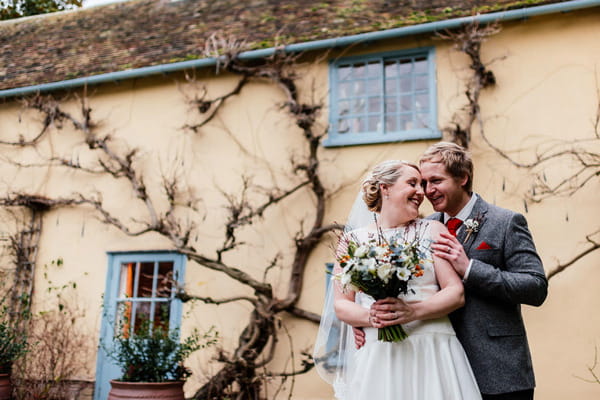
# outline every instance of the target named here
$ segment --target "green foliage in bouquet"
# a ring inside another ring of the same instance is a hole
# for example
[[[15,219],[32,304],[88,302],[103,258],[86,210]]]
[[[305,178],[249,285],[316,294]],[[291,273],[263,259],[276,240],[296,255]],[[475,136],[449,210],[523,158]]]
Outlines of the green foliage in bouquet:
[[[171,330],[161,325],[153,326],[147,321],[142,321],[135,332],[129,333],[127,329],[119,329],[120,333],[115,336],[111,349],[106,349],[107,353],[124,372],[120,380],[127,382],[159,382],[183,380],[189,376],[191,372],[182,364],[193,352],[211,345],[215,344],[218,338],[218,333],[212,328],[202,335],[195,329],[188,337],[181,341],[179,339],[179,331],[175,329]]]

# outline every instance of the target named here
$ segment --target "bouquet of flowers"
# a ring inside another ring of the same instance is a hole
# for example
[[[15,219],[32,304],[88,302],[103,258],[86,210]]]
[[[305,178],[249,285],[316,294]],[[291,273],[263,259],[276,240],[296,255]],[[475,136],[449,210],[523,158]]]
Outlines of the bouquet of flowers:
[[[377,300],[389,297],[396,297],[400,294],[407,294],[409,290],[408,282],[414,277],[421,277],[424,272],[423,263],[426,259],[426,255],[422,249],[418,235],[412,240],[407,240],[399,234],[387,241],[380,231],[377,238],[371,237],[365,242],[361,242],[352,237],[346,238],[346,251],[336,257],[342,269],[335,277],[340,280],[343,290],[361,291]],[[383,341],[392,342],[402,341],[408,336],[400,324],[378,329],[378,339]]]

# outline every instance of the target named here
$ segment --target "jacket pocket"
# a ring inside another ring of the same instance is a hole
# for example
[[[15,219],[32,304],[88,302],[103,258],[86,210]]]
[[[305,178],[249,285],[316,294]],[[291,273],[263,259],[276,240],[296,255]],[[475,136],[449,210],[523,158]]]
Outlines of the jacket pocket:
[[[488,249],[471,250],[469,253],[470,258],[476,259],[485,263],[494,265],[498,263],[502,259],[502,255],[500,249],[496,248]]]

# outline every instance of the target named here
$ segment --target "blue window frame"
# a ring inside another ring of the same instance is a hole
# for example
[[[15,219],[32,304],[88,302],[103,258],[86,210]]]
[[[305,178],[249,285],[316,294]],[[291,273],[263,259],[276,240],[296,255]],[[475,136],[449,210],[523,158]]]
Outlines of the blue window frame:
[[[441,134],[437,128],[436,89],[434,47],[345,58],[330,62],[330,125],[328,137],[324,142],[324,146],[336,146],[440,138]]]
[[[96,381],[94,395],[94,400],[106,400],[110,387],[109,381],[120,377],[122,372],[106,354],[105,347],[110,347],[116,329],[124,328],[116,322],[127,320],[126,328],[132,332],[140,327],[140,322],[145,320],[149,321],[151,326],[158,324],[174,329],[179,328],[181,319],[182,309],[181,301],[175,298],[171,286],[170,279],[182,284],[185,270],[185,256],[175,252],[163,251],[165,252],[142,252],[108,253],[109,259],[106,288],[104,295],[104,306],[100,336],[100,344],[97,358]]]

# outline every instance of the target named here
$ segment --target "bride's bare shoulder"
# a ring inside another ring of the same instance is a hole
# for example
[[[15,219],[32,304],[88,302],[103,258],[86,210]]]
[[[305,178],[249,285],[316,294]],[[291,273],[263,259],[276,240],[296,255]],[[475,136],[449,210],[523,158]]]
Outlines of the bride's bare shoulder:
[[[438,235],[443,232],[447,232],[447,230],[446,226],[442,223],[438,221],[434,220],[421,220],[426,223],[428,227],[431,234],[434,235]]]

